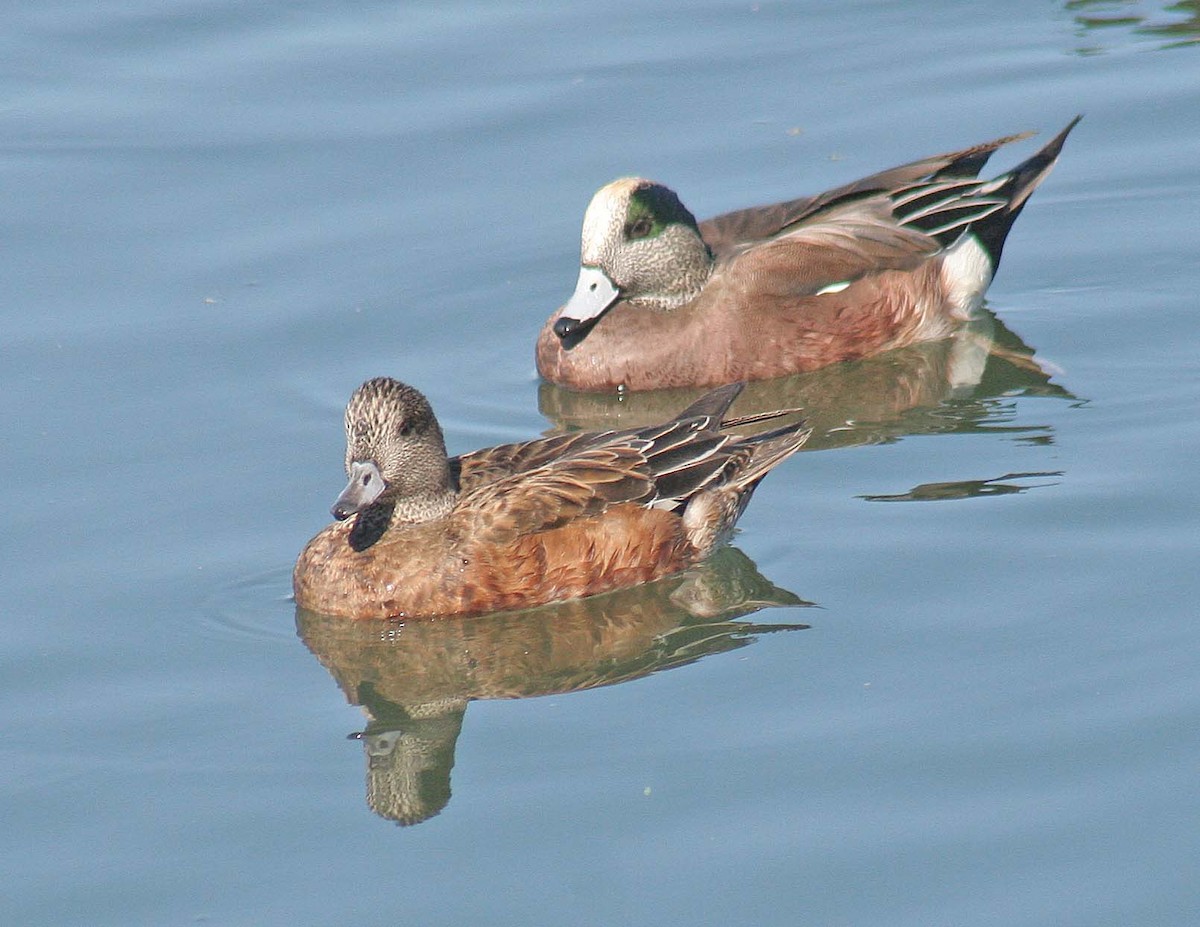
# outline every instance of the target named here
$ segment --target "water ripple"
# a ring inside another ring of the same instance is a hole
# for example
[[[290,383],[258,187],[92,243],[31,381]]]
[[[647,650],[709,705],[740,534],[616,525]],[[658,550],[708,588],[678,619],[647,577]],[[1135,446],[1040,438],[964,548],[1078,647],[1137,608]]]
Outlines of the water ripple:
[[[291,592],[291,567],[277,567],[266,571],[233,579],[218,588],[201,605],[201,627],[219,638],[245,640],[292,640],[295,634],[293,621],[294,605]]]

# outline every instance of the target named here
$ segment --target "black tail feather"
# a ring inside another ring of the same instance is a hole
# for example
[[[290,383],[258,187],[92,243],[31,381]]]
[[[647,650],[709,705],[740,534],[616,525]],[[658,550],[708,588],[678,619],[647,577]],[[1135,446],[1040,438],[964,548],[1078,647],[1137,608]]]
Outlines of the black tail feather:
[[[999,210],[972,224],[971,229],[991,258],[993,269],[998,266],[1009,230],[1023,209],[1030,195],[1045,178],[1053,167],[1069,134],[1082,118],[1081,114],[1075,117],[1065,128],[1037,153],[997,179],[995,188],[988,190],[989,195],[1007,199],[1009,204],[1006,208]]]

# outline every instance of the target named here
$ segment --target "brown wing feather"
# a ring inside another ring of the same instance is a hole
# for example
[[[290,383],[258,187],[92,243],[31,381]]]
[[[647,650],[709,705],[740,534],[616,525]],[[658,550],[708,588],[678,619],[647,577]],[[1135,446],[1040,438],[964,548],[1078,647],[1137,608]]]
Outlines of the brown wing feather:
[[[460,497],[456,510],[467,521],[470,534],[489,543],[562,527],[575,520],[599,515],[613,507],[627,504],[677,510],[700,491],[738,477],[756,455],[764,437],[739,438],[720,430],[720,420],[742,388],[738,383],[715,390],[688,407],[683,414],[700,414],[634,430],[565,436],[467,455],[464,459],[464,482],[475,481]],[[557,455],[535,466],[551,448]],[[801,426],[793,425],[781,430],[790,434]],[[504,468],[520,467],[504,475]]]
[[[597,515],[614,505],[629,503],[670,508],[721,478],[733,460],[742,455],[733,436],[705,426],[707,418],[683,419],[636,431],[593,437],[592,446],[585,446],[534,469],[525,470],[479,485],[459,498],[458,511],[475,513],[473,529],[497,537],[537,532],[561,526],[574,519]]]
[[[452,470],[456,472],[461,492],[466,493],[510,476],[536,469],[554,461],[610,439],[616,432],[578,432],[556,435],[544,438],[480,449],[451,459]]]
[[[473,530],[490,540],[556,528],[574,519],[598,514],[610,506],[624,502],[639,502],[653,494],[653,484],[642,449],[631,444],[586,448],[569,457],[556,460],[532,471],[520,472],[480,486],[460,498],[458,510],[474,514]]]
[[[716,427],[744,387],[745,383],[733,383],[711,390],[683,410],[671,421],[660,425],[633,429],[568,433],[477,450],[451,459],[450,463],[462,493],[466,493],[509,476],[534,470],[587,449],[634,437],[655,443],[665,436],[676,432],[684,436],[690,432]],[[678,423],[693,419],[703,420],[689,424],[687,430],[679,430]]]
[[[1000,138],[953,152],[933,156],[885,170],[818,195],[803,197],[781,203],[738,210],[713,217],[699,224],[700,234],[718,259],[745,244],[773,237],[788,227],[846,200],[858,199],[866,194],[885,193],[910,184],[937,177],[974,177],[982,168],[991,154],[1003,145],[1029,137],[1033,133],[1027,132]]]
[[[833,211],[777,239],[757,245],[746,254],[747,264],[743,266],[738,255],[717,270],[725,282],[742,287],[741,299],[748,300],[810,296],[832,284],[854,280],[866,274],[889,270],[913,270],[942,247],[938,241],[918,230],[897,225],[886,200],[854,203]]]

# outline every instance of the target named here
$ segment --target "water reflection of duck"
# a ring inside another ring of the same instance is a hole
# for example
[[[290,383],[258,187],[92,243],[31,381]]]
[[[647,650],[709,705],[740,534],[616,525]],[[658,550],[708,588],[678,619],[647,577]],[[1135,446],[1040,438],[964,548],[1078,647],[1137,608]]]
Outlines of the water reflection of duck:
[[[1080,55],[1092,55],[1128,44],[1127,30],[1136,35],[1158,39],[1160,48],[1186,48],[1200,44],[1200,3],[1195,0],[1178,0],[1162,4],[1149,5],[1136,0],[1115,0],[1103,3],[1081,3],[1076,0],[1070,0],[1063,5],[1083,29],[1078,34],[1082,43],[1074,50]],[[1153,11],[1155,6],[1162,6],[1162,11]],[[1178,16],[1183,18],[1171,20],[1169,16]]]
[[[781,408],[800,408],[813,431],[805,450],[817,450],[894,440],[905,435],[995,429],[999,406],[1008,406],[1016,396],[1043,396],[1073,399],[1071,392],[1051,381],[1052,374],[1034,358],[1034,351],[987,310],[949,339],[913,345],[863,360],[825,367],[808,373],[747,384],[733,409],[741,415]],[[560,429],[628,428],[660,419],[666,410],[680,407],[703,392],[698,390],[667,390],[620,394],[583,393],[543,383],[539,392],[539,410]]]
[[[455,746],[468,702],[479,699],[509,699],[578,691],[629,681],[747,645],[760,633],[806,628],[803,624],[755,624],[733,620],[762,608],[811,605],[764,579],[744,553],[727,547],[700,565],[658,582],[603,595],[477,619],[379,623],[329,617],[297,609],[298,635],[334,678],[350,703],[363,706],[369,721],[361,736],[367,760],[367,801],[377,814],[402,824],[415,824],[438,813],[448,803]]]

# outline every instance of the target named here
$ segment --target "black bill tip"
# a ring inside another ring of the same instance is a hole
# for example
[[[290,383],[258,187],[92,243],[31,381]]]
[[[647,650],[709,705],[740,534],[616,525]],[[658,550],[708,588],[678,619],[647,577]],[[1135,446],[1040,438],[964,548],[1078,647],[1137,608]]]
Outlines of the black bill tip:
[[[565,350],[570,350],[583,340],[597,322],[598,318],[580,320],[564,316],[555,321],[553,328],[553,332],[560,340]]]

